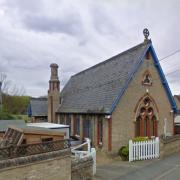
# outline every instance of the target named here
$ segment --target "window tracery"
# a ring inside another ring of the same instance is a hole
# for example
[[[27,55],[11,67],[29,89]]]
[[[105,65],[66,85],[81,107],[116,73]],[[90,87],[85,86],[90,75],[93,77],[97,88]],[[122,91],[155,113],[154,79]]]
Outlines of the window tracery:
[[[136,114],[137,114],[136,123],[136,127],[135,125],[136,131],[136,136],[157,136],[157,112],[155,107],[152,101],[149,97],[146,97],[141,100],[139,107]]]

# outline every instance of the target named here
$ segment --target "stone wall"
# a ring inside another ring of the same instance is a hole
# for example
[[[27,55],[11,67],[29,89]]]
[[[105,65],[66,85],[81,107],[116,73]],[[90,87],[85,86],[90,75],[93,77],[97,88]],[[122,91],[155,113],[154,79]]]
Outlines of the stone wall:
[[[174,153],[180,151],[180,135],[174,135],[176,136],[166,138],[166,139],[161,138],[160,141],[160,157],[162,158],[169,155]]]
[[[10,179],[13,180],[57,180],[61,179],[62,180],[70,180],[71,178],[71,163],[70,150],[59,150],[61,151],[57,151],[30,156],[17,158],[1,161],[0,162],[0,180]]]
[[[80,161],[74,160],[72,162],[72,166],[71,164],[72,172],[71,170],[72,175],[71,173],[72,180],[89,180],[93,179],[93,162],[92,158],[84,158],[86,159],[78,160]]]

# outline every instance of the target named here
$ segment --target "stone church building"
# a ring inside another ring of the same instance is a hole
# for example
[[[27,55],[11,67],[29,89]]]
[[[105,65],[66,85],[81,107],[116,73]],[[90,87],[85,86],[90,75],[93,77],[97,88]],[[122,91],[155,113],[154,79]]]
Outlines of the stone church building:
[[[49,82],[48,99],[48,122],[67,124],[71,125],[71,135],[79,135],[81,139],[88,137],[92,140],[92,144],[97,148],[99,148],[106,152],[116,153],[121,146],[127,144],[129,139],[140,136],[160,136],[164,134],[164,128],[166,125],[166,131],[168,135],[174,135],[174,115],[176,112],[176,104],[169,87],[152,44],[152,43],[145,34],[145,41],[109,59],[72,76],[60,93],[60,82],[58,76],[58,64],[51,64],[51,77]]]

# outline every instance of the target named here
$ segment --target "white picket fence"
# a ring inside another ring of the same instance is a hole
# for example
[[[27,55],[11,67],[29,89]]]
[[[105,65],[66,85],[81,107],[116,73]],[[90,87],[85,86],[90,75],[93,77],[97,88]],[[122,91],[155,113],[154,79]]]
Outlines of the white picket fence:
[[[131,140],[129,140],[129,162],[137,160],[143,160],[157,158],[159,157],[159,139],[157,136],[155,139],[144,141],[134,142]]]
[[[88,157],[92,157],[93,161],[93,175],[97,174],[96,173],[96,152],[95,148],[91,148],[90,141],[90,139],[89,138],[85,138],[85,140],[86,142],[77,146],[72,148],[71,151],[71,152],[75,154],[75,159],[82,159]],[[84,146],[85,145],[89,146],[87,147],[87,151],[81,151],[76,149],[78,149]]]

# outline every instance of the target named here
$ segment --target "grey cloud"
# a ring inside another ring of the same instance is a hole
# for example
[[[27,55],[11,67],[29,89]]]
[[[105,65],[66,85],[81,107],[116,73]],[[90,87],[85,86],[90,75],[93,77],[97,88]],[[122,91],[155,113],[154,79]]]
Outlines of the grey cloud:
[[[0,74],[3,73],[8,73],[8,69],[7,65],[1,63],[0,66]],[[0,60],[1,62],[1,58]]]
[[[42,88],[47,86],[48,85],[48,81],[49,80],[45,81],[41,80],[43,81],[39,81],[34,84],[34,85]]]
[[[83,29],[83,27],[80,16],[77,14],[71,14],[65,17],[48,17],[36,15],[30,14],[32,15],[25,15],[27,16],[23,18],[23,22],[29,30],[30,29],[36,31],[44,32],[49,33],[62,33],[70,35],[77,35],[82,33]]]
[[[79,46],[85,46],[87,44],[88,40],[86,39],[80,39],[78,43]]]
[[[115,1],[106,1],[76,0],[78,1],[70,0],[52,0],[50,1],[42,0],[0,0],[0,7],[2,1],[4,6],[0,10],[0,72],[3,70],[7,72],[8,78],[17,82],[25,87],[29,95],[39,96],[47,94],[48,82],[50,74],[49,64],[55,61],[59,66],[59,76],[61,83],[61,89],[72,75],[112,56],[143,41],[142,28],[147,27],[149,28],[154,47],[157,53],[162,57],[170,53],[175,50],[179,49],[180,45],[180,41],[177,35],[180,30],[179,15],[179,5],[178,1],[172,0],[171,2],[166,1],[162,4],[162,0],[157,0],[155,4],[149,0],[146,1],[142,0],[135,2],[129,0]],[[179,67],[179,54],[174,60],[174,57],[162,64],[165,74],[174,70]],[[178,80],[179,74],[176,73],[166,77],[172,86],[174,92],[178,91],[180,86]]]
[[[41,10],[44,6],[43,7],[43,2],[42,0],[38,0],[38,2],[37,4],[37,0],[24,0],[26,1],[22,0],[4,0],[3,5],[4,3],[4,6],[11,11],[16,11],[16,12],[21,14],[22,16],[25,13],[35,13],[35,12],[37,13],[41,11]]]
[[[37,32],[54,33],[62,33],[70,35],[77,35],[83,32],[83,25],[81,21],[81,17],[77,11],[72,9],[71,12],[63,12],[66,10],[63,10],[61,1],[55,1],[53,2],[58,4],[57,5],[59,13],[57,13],[57,9],[54,11],[58,14],[54,15],[53,10],[55,8],[54,4],[47,1],[39,0],[37,4],[37,0],[24,1],[20,0],[8,0],[3,3],[5,4],[7,8],[6,9],[8,13],[14,20],[18,21],[28,29],[26,30],[32,30]],[[48,7],[52,7],[52,9],[50,8]]]
[[[116,32],[116,27],[114,23],[113,22],[113,21],[109,16],[107,12],[103,7],[103,9],[99,7],[93,7],[90,9],[91,11],[92,16],[93,24],[98,33],[106,35],[112,35],[112,33]]]
[[[178,68],[172,71],[166,75],[167,78],[170,83],[179,83],[179,78],[176,77],[180,77],[180,68]]]

